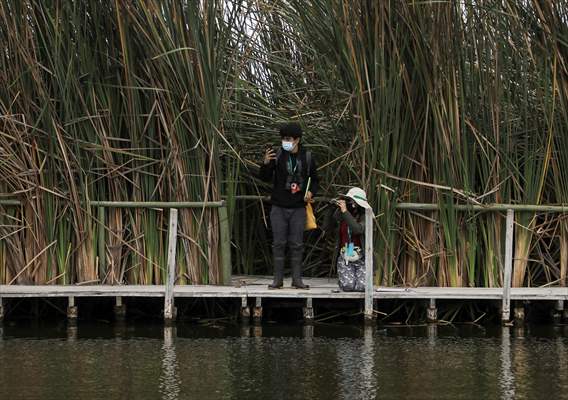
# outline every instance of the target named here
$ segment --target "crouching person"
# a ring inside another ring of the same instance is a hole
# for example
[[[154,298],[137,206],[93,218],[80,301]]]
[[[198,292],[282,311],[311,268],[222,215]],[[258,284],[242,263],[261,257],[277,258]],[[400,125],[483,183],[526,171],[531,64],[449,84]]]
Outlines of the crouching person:
[[[337,257],[337,267],[338,281],[340,289],[344,291],[354,291],[363,292],[365,289],[365,260],[364,247],[365,243],[364,239],[365,225],[365,209],[372,209],[367,201],[365,192],[359,188],[353,188],[336,200],[331,201],[338,207],[331,216],[328,226],[339,224],[339,230],[338,241],[339,253]]]

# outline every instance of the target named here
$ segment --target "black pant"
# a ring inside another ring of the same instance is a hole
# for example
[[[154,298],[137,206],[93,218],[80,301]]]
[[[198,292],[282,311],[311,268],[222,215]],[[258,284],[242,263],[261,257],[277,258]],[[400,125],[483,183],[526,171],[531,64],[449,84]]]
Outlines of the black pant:
[[[286,247],[289,246],[289,257],[292,270],[292,283],[301,283],[301,279],[303,252],[303,235],[305,227],[306,213],[305,207],[299,208],[284,208],[273,205],[270,213],[273,238],[274,282],[281,285],[283,279],[283,274],[286,255]]]

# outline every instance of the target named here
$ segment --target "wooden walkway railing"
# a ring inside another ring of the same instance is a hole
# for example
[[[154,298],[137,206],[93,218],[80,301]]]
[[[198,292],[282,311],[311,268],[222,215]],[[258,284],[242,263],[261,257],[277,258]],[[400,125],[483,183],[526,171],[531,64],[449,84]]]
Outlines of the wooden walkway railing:
[[[90,201],[89,205],[98,209],[97,220],[98,224],[104,225],[105,208],[158,208],[169,209],[167,276],[164,295],[164,316],[166,320],[175,318],[175,307],[173,306],[175,278],[178,209],[185,208],[217,208],[219,213],[221,253],[222,261],[222,285],[231,285],[231,268],[230,229],[225,201],[207,202],[156,202],[106,201]],[[515,212],[540,212],[563,213],[568,212],[568,206],[538,205],[492,204],[494,205],[454,205],[453,209],[460,211],[493,212],[506,212],[506,240],[502,290],[500,295],[502,302],[502,321],[510,320],[511,300],[511,281],[514,251],[513,243]],[[374,273],[373,256],[366,256],[365,292],[364,296],[365,306],[364,313],[366,318],[370,319],[374,317],[374,300],[382,295],[374,287]],[[373,235],[374,217],[371,210],[366,210],[365,219],[365,255],[373,255]],[[395,206],[397,210],[420,211],[435,211],[440,209],[439,204],[407,203],[401,203]],[[104,227],[100,225],[98,241],[98,247],[100,254],[104,254],[106,237]],[[254,196],[237,196],[236,200],[255,200],[266,201],[268,197]],[[19,206],[20,202],[16,200],[0,200],[0,205],[7,206]],[[405,294],[398,294],[394,295],[384,292],[384,298],[403,298]],[[418,289],[416,294],[408,297],[413,299],[421,296]],[[496,289],[492,289],[489,298],[494,298]],[[432,292],[430,300],[434,300],[437,296]],[[464,288],[465,293],[472,288]],[[356,299],[360,296],[350,296]],[[445,298],[442,293],[440,298]],[[306,298],[311,298],[307,293]],[[430,293],[434,288],[430,288]]]

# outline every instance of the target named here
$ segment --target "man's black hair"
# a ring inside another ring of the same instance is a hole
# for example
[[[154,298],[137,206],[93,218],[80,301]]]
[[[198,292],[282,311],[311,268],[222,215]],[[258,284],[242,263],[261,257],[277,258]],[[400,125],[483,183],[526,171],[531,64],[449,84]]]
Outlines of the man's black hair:
[[[302,130],[301,126],[297,123],[291,122],[293,123],[287,123],[281,126],[280,129],[280,136],[283,137],[291,137],[295,138],[302,137]]]

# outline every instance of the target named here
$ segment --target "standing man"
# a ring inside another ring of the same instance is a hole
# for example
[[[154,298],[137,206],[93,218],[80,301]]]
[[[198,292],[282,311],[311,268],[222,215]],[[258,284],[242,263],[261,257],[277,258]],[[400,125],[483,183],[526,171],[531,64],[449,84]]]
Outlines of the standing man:
[[[287,123],[280,128],[280,134],[282,141],[282,147],[276,151],[271,148],[266,151],[263,164],[260,170],[260,179],[273,182],[271,198],[272,206],[270,216],[273,235],[273,246],[274,280],[268,289],[279,289],[283,287],[284,267],[286,256],[286,247],[289,247],[289,259],[292,271],[292,287],[300,289],[306,289],[310,287],[302,282],[303,236],[306,219],[306,202],[310,201],[317,192],[319,186],[315,161],[310,152],[303,149],[301,145],[302,129],[298,123]]]

